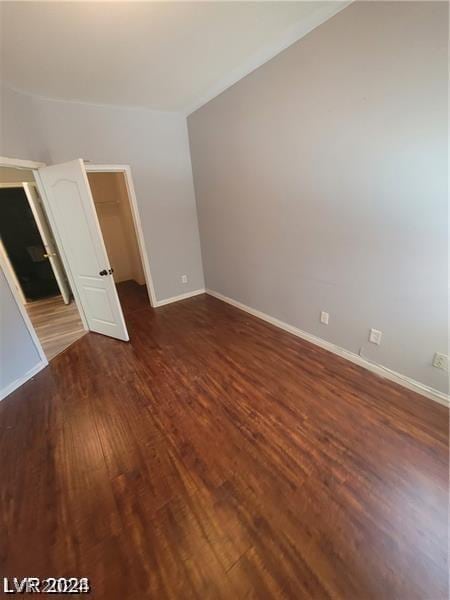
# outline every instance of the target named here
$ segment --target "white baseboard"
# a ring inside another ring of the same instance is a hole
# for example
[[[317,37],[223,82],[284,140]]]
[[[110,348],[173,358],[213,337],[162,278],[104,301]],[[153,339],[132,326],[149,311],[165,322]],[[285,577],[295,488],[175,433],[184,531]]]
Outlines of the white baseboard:
[[[205,290],[206,289],[203,288],[183,294],[158,301],[157,302],[155,306],[156,307],[164,306],[165,305],[182,300],[184,300],[205,293]]]
[[[24,375],[11,383],[0,391],[0,401],[7,397],[10,394],[34,376],[49,364],[47,361],[41,361],[31,369]]]
[[[347,350],[299,329],[280,320],[243,304],[220,293],[206,288],[206,293],[233,306],[303,339],[346,359],[376,374],[439,403],[447,407],[450,407],[450,400],[449,396],[441,392],[378,364],[370,362],[364,358]]]

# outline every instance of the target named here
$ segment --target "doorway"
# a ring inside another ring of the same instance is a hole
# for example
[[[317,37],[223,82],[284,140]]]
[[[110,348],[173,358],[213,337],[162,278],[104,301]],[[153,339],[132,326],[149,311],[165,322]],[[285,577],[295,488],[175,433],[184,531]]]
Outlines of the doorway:
[[[75,341],[84,335],[86,331],[76,305],[60,259],[48,220],[37,189],[32,170],[7,167],[0,167],[0,252],[3,264],[7,267],[17,295],[33,326],[47,361],[51,360]]]
[[[146,283],[146,288],[151,306],[157,306],[147,255],[145,249],[137,204],[129,166],[103,165],[93,165],[79,159],[64,163],[40,168],[35,173],[47,212],[76,301],[88,330],[128,342],[129,337],[119,296],[114,277],[114,266],[112,265],[98,217],[88,176],[92,172],[105,172],[122,173],[126,187],[136,240]],[[114,203],[106,195],[107,204]]]
[[[145,253],[140,251],[139,235],[136,226],[139,222],[138,213],[134,216],[130,192],[127,182],[127,173],[123,170],[112,170],[92,171],[92,167],[88,165],[86,171],[99,225],[113,273],[112,274],[126,322],[129,314],[129,297],[138,298],[144,303],[152,296],[147,287],[144,261]]]
[[[117,173],[116,182],[125,202],[122,219],[134,226],[121,234],[129,239],[122,249],[127,248],[129,265],[133,269],[123,272],[121,265],[119,269],[126,281],[118,284],[130,282],[141,288],[140,301],[145,302],[146,296],[151,306],[158,306],[152,281],[130,168],[128,165],[93,165],[80,159],[50,166],[29,161],[0,157],[0,168],[11,171],[11,167],[19,169],[21,173],[32,171],[36,186],[33,181],[21,182],[22,177],[15,177],[16,183],[22,183],[29,196],[38,195],[39,205],[31,203],[32,213],[44,210],[46,219],[36,219],[39,231],[43,235],[39,223],[45,221],[48,235],[52,238],[50,251],[42,237],[46,256],[51,264],[59,261],[63,267],[64,277],[57,277],[58,270],[53,269],[60,290],[66,286],[66,294],[61,293],[65,303],[70,303],[75,308],[83,326],[83,332],[90,331],[125,341],[129,338],[120,300],[113,275],[114,271],[108,255],[88,176],[92,172]],[[0,243],[0,263],[10,289],[19,308],[26,326],[44,365],[47,361],[36,333],[38,321],[31,322],[32,312],[28,313],[25,307],[29,302],[23,292],[6,253],[2,253]],[[38,301],[46,304],[50,314],[56,313],[49,297]],[[110,252],[117,252],[117,246],[111,244]],[[95,181],[91,184],[95,190]]]
[[[26,303],[58,295],[59,290],[55,275],[46,256],[46,252],[39,231],[28,202],[23,183],[0,185],[0,234],[3,244],[21,288]]]
[[[146,284],[143,262],[140,255],[138,237],[136,231],[124,172],[118,171],[104,171],[100,172],[88,171],[87,174],[97,216],[111,266],[113,270],[113,277],[120,296],[127,290],[133,288],[145,288]]]
[[[143,299],[146,295],[151,306],[158,306],[148,259],[131,171],[129,165],[104,165],[85,163],[85,168],[92,197],[95,207],[97,217],[110,262],[113,267],[113,277],[120,296],[135,292],[139,288],[139,294]]]

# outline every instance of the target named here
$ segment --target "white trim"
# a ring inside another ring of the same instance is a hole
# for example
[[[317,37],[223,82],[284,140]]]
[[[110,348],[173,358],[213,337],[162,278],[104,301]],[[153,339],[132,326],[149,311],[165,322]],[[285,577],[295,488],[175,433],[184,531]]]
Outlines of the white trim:
[[[27,160],[24,160],[15,158],[11,158],[0,156],[0,167],[4,167],[31,170],[40,168],[46,166],[45,163]]]
[[[0,183],[0,189],[6,188],[10,189],[9,188],[15,189],[13,188],[23,188],[25,182],[26,183],[31,183],[32,185],[32,182],[26,182],[19,181],[15,182],[5,183]]]
[[[18,291],[15,284],[15,276],[9,264],[9,261],[5,261],[5,256],[0,252],[0,266],[5,276],[10,289],[16,303],[23,319],[42,362],[49,364],[42,348],[40,341],[37,335],[26,310],[22,302]]]
[[[326,21],[351,4],[353,0],[346,0],[327,3],[308,18],[302,20],[287,30],[279,41],[265,48],[253,56],[213,86],[204,94],[196,99],[185,111],[185,115],[188,116],[246,76],[270,60]]]
[[[43,369],[47,366],[48,362],[41,361],[21,377],[17,379],[8,385],[0,391],[0,401],[7,397],[10,394],[25,383]]]
[[[267,322],[279,328],[331,352],[378,375],[396,383],[408,389],[420,394],[449,408],[450,403],[450,399],[448,395],[425,385],[419,382],[387,368],[375,363],[370,362],[362,357],[347,350],[299,329],[280,320],[228,297],[218,292],[206,288],[206,293],[233,306]]]
[[[154,307],[159,305],[157,300],[152,277],[148,255],[146,249],[140,215],[130,167],[129,165],[107,165],[91,164],[84,162],[86,172],[116,172],[123,173],[128,194],[128,197],[139,250],[148,292],[150,304]]]
[[[199,295],[203,294],[207,291],[203,288],[197,290],[189,292],[179,295],[158,301],[155,307],[159,307],[175,302],[193,297]]]

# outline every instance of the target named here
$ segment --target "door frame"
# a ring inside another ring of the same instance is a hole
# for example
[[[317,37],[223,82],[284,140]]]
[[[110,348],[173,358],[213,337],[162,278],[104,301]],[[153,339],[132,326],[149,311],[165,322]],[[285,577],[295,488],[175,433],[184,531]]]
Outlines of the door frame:
[[[0,156],[0,167],[15,168],[33,172],[34,182],[43,201],[45,192],[41,183],[38,169],[47,166],[46,163],[35,161],[25,160]],[[76,305],[85,330],[89,331],[86,317],[79,297],[66,260],[63,249],[59,243],[52,223],[49,217],[49,224],[64,268],[66,273],[73,296]],[[2,265],[8,269],[9,280],[12,281],[16,278],[15,273],[11,272],[12,266],[8,261],[3,260]],[[21,299],[21,295],[15,294],[15,284],[12,290],[16,301]],[[23,182],[17,182],[11,184],[5,183],[4,186],[15,186],[19,183],[22,184]],[[42,349],[39,341],[39,347]]]
[[[27,171],[47,166],[46,163],[42,162],[5,157],[6,156],[0,156],[0,167],[4,167],[27,170]]]
[[[7,256],[6,253],[0,252],[0,266],[5,275],[6,280],[26,327],[35,346],[41,361],[37,366],[38,370],[48,365],[48,360],[43,350],[42,346],[22,301],[21,295],[15,284],[16,276],[8,260],[4,260]],[[5,167],[31,170],[39,168],[45,164],[43,163],[25,160],[15,159],[0,156],[0,167]],[[19,383],[21,386],[31,375]],[[8,393],[13,390],[9,390]]]
[[[48,361],[34,327],[22,302],[21,295],[15,284],[16,277],[9,260],[5,260],[7,256],[6,252],[0,252],[0,266],[4,273],[11,292],[20,312],[41,360],[43,366],[48,366]],[[41,183],[38,169],[46,166],[46,163],[35,161],[25,160],[0,156],[0,168],[3,167],[21,169],[28,171],[32,171],[38,191],[42,198],[45,191]],[[49,220],[50,225],[71,289],[84,329],[89,331],[86,317],[67,262],[65,256],[63,249],[59,243],[51,221]],[[20,385],[26,381],[25,379]]]
[[[150,302],[152,307],[157,307],[157,301],[150,269],[149,261],[146,249],[138,206],[131,173],[130,165],[99,164],[84,163],[87,172],[123,172],[124,176],[134,224]],[[48,366],[48,361],[36,332],[23,303],[20,293],[15,284],[15,275],[10,264],[5,258],[4,254],[0,251],[0,266],[4,273],[8,285],[39,356],[41,360],[41,368]],[[35,161],[0,156],[0,167],[14,168],[33,171],[36,184],[40,194],[44,194],[38,171],[39,168],[47,166],[46,163]],[[85,329],[89,331],[86,318],[63,250],[60,245],[52,227],[53,234],[73,293],[75,302]],[[25,379],[19,385],[25,383]]]
[[[138,244],[139,252],[143,268],[150,304],[152,307],[156,307],[158,304],[156,296],[147,252],[143,232],[140,215],[131,172],[130,165],[102,164],[93,164],[84,162],[86,173],[104,172],[102,173],[122,173],[124,176],[134,227]]]

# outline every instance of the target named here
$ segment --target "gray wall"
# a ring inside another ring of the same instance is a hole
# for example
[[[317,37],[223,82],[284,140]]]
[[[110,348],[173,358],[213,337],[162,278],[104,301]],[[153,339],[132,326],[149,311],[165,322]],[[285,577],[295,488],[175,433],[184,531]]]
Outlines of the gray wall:
[[[0,268],[0,399],[5,389],[18,379],[22,378],[25,374],[41,362],[39,355],[26,327],[2,270]]]
[[[207,287],[356,353],[360,351],[371,360],[442,391],[447,391],[447,374],[430,366],[434,351],[447,352],[447,68],[448,8],[445,2],[364,2],[353,4],[190,116],[188,122],[206,283]],[[370,326],[383,330],[382,345],[374,346],[367,341]],[[320,310],[330,312],[330,325],[319,324]]]
[[[97,163],[129,164],[132,170],[144,236],[157,298],[161,300],[199,289],[204,287],[203,273],[186,122],[185,117],[180,114],[139,109],[120,108],[58,101],[23,95],[3,86],[2,93],[2,131],[0,155],[40,161],[50,164],[81,158]],[[189,276],[187,285],[180,282],[183,274]]]
[[[186,119],[179,114],[132,109],[124,109],[55,101],[29,96],[1,87],[1,106],[0,155],[45,162],[49,164],[61,162],[80,157],[101,163],[122,163],[131,165],[143,230],[157,298],[161,300],[204,287],[199,237],[186,123]],[[2,273],[0,273],[0,296],[2,317],[0,326],[1,362],[0,391],[25,374],[40,361]],[[181,274],[188,274],[188,284],[181,284]]]

